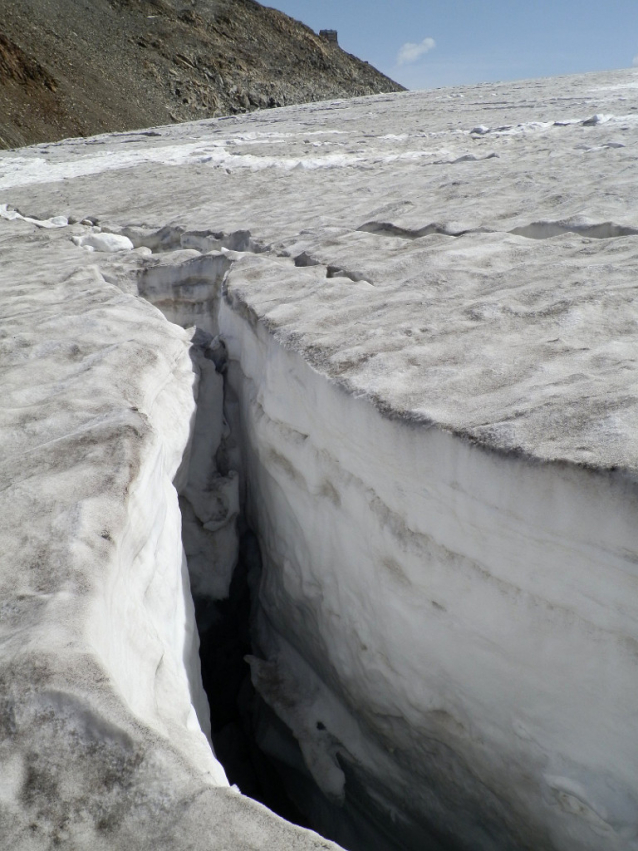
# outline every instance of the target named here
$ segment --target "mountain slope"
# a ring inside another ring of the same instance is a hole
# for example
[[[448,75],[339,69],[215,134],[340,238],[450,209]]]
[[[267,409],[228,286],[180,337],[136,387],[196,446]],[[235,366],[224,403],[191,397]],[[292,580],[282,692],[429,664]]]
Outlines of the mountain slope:
[[[403,89],[377,70],[314,33],[310,28],[278,11],[260,5],[252,0],[23,0],[4,0],[0,32],[0,147],[13,147],[72,136],[135,128],[336,97],[348,97]]]

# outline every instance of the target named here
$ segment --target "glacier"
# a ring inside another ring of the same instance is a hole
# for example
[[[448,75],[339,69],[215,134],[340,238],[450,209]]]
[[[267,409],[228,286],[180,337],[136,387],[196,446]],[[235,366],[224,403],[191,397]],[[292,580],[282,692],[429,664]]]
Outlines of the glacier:
[[[253,530],[262,556],[248,570],[253,596],[246,673],[256,691],[255,734],[314,828],[349,849],[616,851],[638,849],[637,427],[635,278],[638,271],[635,146],[638,124],[637,70],[359,98],[160,128],[155,136],[125,132],[0,153],[3,438],[2,551],[3,719],[0,832],[16,847],[326,848],[331,842],[284,821],[232,788],[211,747],[209,713],[198,664],[195,604],[227,600],[240,554],[239,532]]]

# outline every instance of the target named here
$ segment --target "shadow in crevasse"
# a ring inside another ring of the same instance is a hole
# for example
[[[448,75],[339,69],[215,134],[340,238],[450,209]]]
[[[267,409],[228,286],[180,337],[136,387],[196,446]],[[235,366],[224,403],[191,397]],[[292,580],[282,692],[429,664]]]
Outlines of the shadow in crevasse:
[[[230,783],[236,785],[242,793],[262,803],[274,812],[289,821],[304,827],[311,827],[309,821],[289,798],[279,771],[257,745],[255,729],[264,712],[270,712],[256,692],[250,679],[250,668],[243,658],[252,652],[249,630],[251,603],[248,575],[250,568],[260,556],[255,536],[249,532],[242,537],[238,564],[234,572],[228,599],[221,601],[195,600],[196,617],[200,638],[200,655],[203,685],[209,700],[213,746],[216,756],[223,765]],[[278,722],[273,713],[272,723]]]

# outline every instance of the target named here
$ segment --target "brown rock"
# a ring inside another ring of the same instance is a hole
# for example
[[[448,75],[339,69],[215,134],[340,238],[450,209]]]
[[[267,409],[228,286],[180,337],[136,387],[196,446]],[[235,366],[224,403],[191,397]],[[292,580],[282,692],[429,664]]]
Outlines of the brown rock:
[[[77,0],[13,0],[3,5],[0,27],[0,147],[12,147],[76,135],[146,127],[166,122],[167,110],[182,121],[262,107],[400,90],[400,86],[368,65],[284,14],[249,0],[198,0],[196,8],[184,10],[182,0],[90,0],[78,15]],[[180,86],[171,83],[171,74],[179,68]],[[11,117],[22,114],[22,127]],[[55,33],[75,33],[71,39]]]

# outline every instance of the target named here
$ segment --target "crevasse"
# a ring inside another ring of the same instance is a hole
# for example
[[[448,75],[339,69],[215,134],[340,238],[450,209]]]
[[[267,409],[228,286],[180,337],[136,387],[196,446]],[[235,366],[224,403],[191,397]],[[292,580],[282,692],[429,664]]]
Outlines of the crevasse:
[[[293,799],[315,827],[349,848],[588,849],[637,847],[635,765],[627,751],[625,731],[631,722],[633,657],[627,639],[635,616],[629,591],[634,578],[627,554],[637,551],[633,484],[619,476],[492,451],[443,430],[391,416],[328,379],[295,349],[295,341],[274,332],[250,304],[256,260],[226,251],[148,270],[139,290],[180,323],[206,327],[196,359],[200,372],[200,403],[191,453],[189,483],[183,493],[184,533],[195,597],[224,598],[237,556],[233,522],[240,512],[258,536],[263,565],[260,577],[254,572],[252,683],[264,702],[256,714],[257,738],[274,759]],[[272,710],[299,744],[292,747],[268,711]],[[209,458],[223,446],[221,467],[206,467]],[[221,416],[220,392],[225,381],[227,427]],[[224,345],[223,365],[213,355]]]

